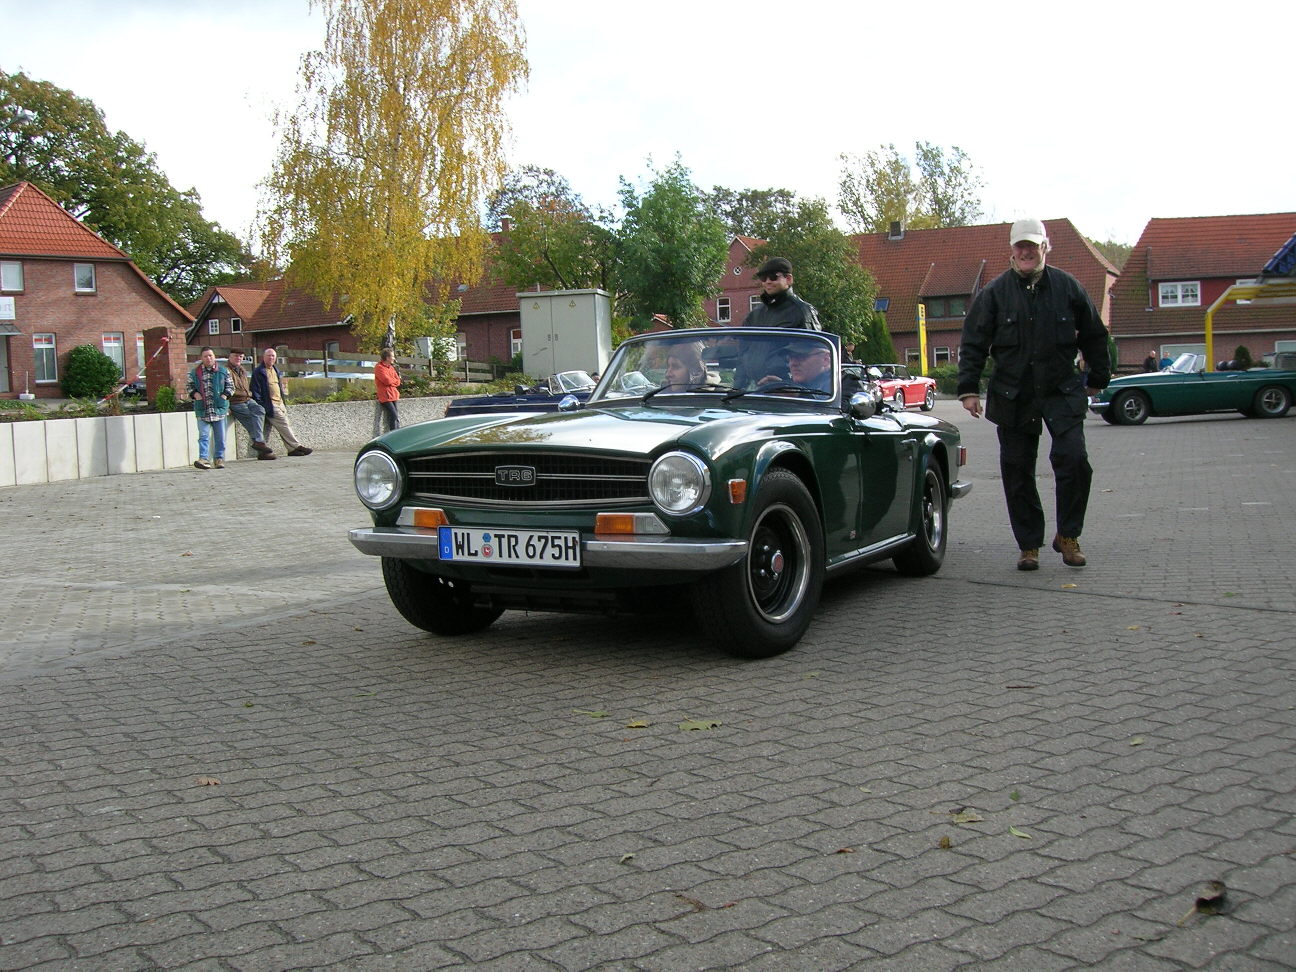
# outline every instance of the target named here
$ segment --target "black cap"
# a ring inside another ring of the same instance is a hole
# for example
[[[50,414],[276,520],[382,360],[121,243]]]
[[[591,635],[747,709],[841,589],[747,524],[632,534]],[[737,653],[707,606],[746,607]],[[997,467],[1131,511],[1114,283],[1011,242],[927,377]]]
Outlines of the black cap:
[[[803,355],[819,351],[829,351],[830,347],[825,341],[814,338],[794,338],[778,349],[779,353],[790,355]]]
[[[782,257],[774,257],[765,261],[756,271],[755,276],[758,279],[779,274],[792,274],[792,266],[790,261]]]

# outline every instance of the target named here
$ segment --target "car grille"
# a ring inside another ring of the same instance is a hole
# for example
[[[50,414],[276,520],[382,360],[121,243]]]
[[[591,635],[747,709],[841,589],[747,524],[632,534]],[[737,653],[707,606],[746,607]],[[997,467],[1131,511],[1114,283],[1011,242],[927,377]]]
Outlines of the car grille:
[[[407,462],[412,491],[418,499],[439,501],[454,500],[484,504],[576,506],[643,503],[648,501],[647,479],[650,465],[648,460],[558,453],[509,453],[444,454],[412,459]],[[534,480],[528,485],[502,485],[496,481],[496,467],[521,467],[535,470]]]

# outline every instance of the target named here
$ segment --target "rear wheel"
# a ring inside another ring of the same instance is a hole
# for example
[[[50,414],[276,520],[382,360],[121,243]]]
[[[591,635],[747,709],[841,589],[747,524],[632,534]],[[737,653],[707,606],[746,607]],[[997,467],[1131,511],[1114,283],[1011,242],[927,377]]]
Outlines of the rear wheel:
[[[1150,415],[1150,401],[1143,392],[1135,390],[1118,394],[1112,401],[1108,409],[1114,413],[1117,424],[1136,425],[1144,423]]]
[[[755,498],[747,553],[740,562],[697,581],[692,590],[695,612],[704,631],[725,651],[739,658],[765,658],[791,649],[805,633],[820,599],[825,571],[824,540],[817,509],[803,482],[789,471],[775,469],[768,473]]]
[[[1292,400],[1291,394],[1284,386],[1276,385],[1262,387],[1256,394],[1253,401],[1251,414],[1260,418],[1276,418],[1285,415],[1291,406]]]
[[[896,409],[901,410],[906,409],[906,402],[904,390],[901,388],[897,388],[893,397],[893,404]]]
[[[917,534],[909,544],[892,558],[898,572],[907,576],[925,576],[936,573],[942,565],[947,542],[947,519],[948,506],[944,481],[940,469],[929,463],[924,469],[921,495],[919,501],[919,522]]]
[[[934,386],[928,386],[924,400],[921,406],[921,411],[930,411],[934,409],[936,401],[936,395]]]
[[[458,635],[471,633],[488,627],[503,613],[501,609],[473,606],[470,584],[418,570],[408,561],[399,558],[381,557],[384,582],[392,602],[402,616],[415,627],[440,635]]]

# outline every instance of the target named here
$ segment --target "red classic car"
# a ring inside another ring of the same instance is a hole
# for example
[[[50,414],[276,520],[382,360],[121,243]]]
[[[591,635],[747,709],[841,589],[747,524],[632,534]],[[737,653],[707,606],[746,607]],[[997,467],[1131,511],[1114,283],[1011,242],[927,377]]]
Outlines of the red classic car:
[[[936,381],[926,376],[912,375],[906,366],[895,364],[874,364],[869,366],[870,371],[876,368],[880,376],[875,379],[881,387],[884,399],[901,408],[918,406],[923,411],[933,410],[936,399]]]

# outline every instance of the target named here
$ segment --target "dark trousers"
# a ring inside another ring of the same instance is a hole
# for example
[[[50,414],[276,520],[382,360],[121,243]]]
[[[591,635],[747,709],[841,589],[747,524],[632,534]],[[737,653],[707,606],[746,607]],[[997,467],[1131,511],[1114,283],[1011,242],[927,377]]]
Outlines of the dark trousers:
[[[999,426],[1000,466],[1010,524],[1019,549],[1036,549],[1044,546],[1045,518],[1036,483],[1036,467],[1039,442],[1042,432],[1041,423],[1037,421],[1025,426]],[[1092,479],[1092,469],[1088,461],[1082,421],[1060,432],[1050,429],[1051,445],[1049,456],[1055,479],[1057,532],[1064,537],[1078,538],[1082,533]]]
[[[390,402],[380,402],[379,404],[385,426],[387,431],[391,431],[400,427],[397,404],[394,400]]]

